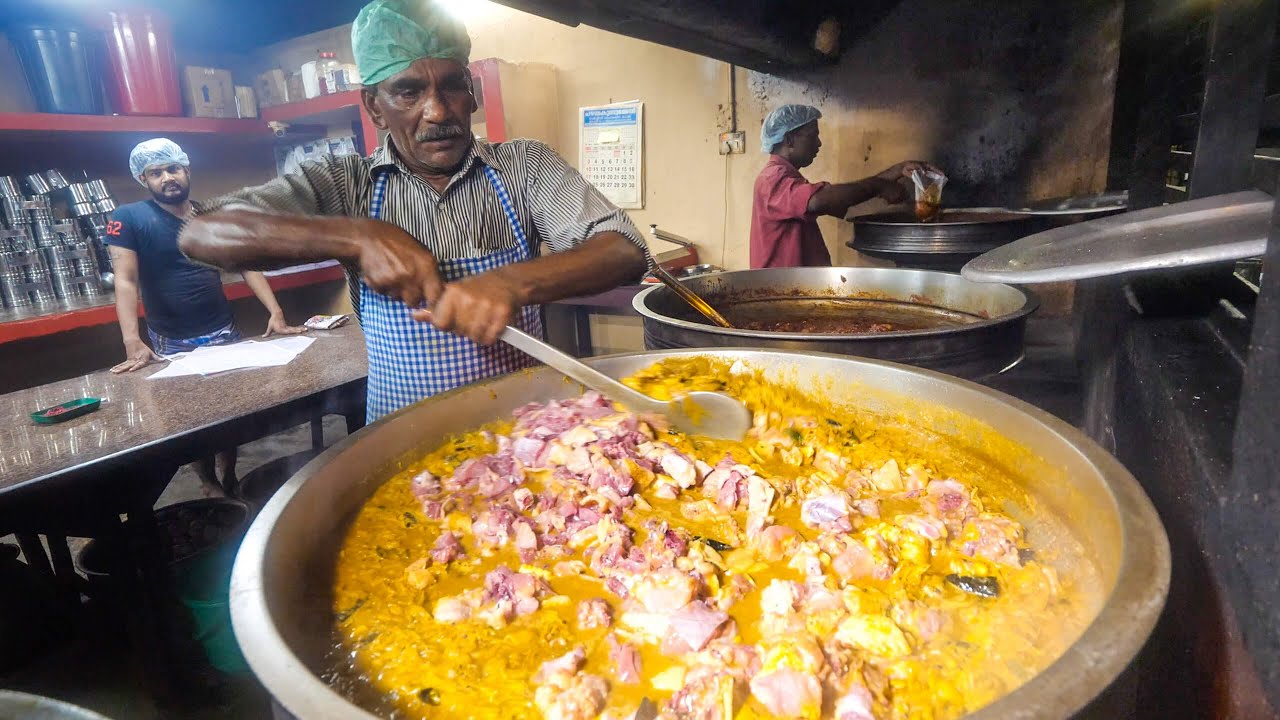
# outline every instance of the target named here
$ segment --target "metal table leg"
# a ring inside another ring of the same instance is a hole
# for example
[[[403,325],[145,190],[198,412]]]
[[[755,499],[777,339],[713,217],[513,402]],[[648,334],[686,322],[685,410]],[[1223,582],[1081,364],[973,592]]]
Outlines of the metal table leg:
[[[323,426],[323,416],[318,414],[311,419],[310,425],[312,449],[318,452],[324,449]]]
[[[593,356],[593,346],[590,319],[590,312],[584,307],[578,306],[573,308],[573,314],[575,330],[575,355],[580,358]]]

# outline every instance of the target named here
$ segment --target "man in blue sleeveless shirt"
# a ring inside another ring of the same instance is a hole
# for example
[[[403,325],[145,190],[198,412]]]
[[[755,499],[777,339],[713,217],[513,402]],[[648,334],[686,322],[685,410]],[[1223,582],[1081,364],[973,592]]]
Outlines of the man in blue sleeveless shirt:
[[[507,324],[541,335],[539,304],[565,297],[595,293],[641,277],[649,263],[644,241],[630,221],[547,145],[526,139],[493,144],[475,139],[470,131],[471,114],[477,109],[468,64],[470,41],[465,28],[432,0],[376,0],[362,9],[352,28],[352,47],[364,82],[362,105],[374,124],[388,133],[387,141],[368,158],[348,156],[303,164],[299,172],[215,201],[188,224],[179,242],[184,252],[198,260],[231,269],[263,269],[336,257],[347,266],[353,301],[365,333],[369,358],[368,415],[371,420],[427,396],[531,364],[528,358],[495,340]]]

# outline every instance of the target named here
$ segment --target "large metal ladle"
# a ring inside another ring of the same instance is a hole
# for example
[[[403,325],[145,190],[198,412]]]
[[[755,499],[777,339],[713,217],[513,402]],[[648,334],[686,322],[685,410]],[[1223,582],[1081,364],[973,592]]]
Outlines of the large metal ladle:
[[[699,391],[693,392],[672,401],[661,401],[645,395],[598,371],[570,356],[527,334],[509,326],[500,334],[500,339],[587,387],[625,405],[634,412],[661,414],[669,419],[673,428],[682,432],[727,440],[741,440],[752,426],[752,414],[741,401],[722,393]]]
[[[725,318],[704,300],[659,265],[655,264],[651,273],[695,309],[718,326],[724,328],[729,328],[733,327]]]

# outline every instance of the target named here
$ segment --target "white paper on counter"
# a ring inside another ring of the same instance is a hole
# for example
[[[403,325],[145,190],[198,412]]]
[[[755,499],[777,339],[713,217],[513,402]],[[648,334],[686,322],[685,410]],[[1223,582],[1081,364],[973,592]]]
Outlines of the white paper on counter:
[[[314,342],[314,337],[293,336],[267,341],[248,341],[227,345],[200,348],[192,352],[171,356],[169,366],[151,375],[148,379],[157,379],[190,375],[207,375],[239,369],[280,366],[288,364]]]

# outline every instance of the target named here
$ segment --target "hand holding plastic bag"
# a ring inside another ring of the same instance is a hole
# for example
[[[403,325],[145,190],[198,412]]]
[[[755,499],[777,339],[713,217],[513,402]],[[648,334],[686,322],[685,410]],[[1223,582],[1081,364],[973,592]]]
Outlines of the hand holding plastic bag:
[[[914,187],[915,211],[918,222],[933,222],[937,220],[940,214],[942,188],[947,182],[946,176],[940,172],[930,170],[912,169],[911,176]]]

